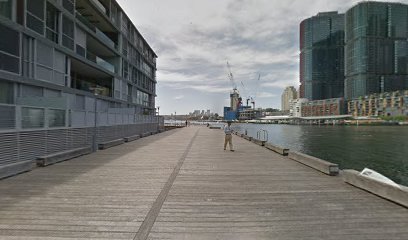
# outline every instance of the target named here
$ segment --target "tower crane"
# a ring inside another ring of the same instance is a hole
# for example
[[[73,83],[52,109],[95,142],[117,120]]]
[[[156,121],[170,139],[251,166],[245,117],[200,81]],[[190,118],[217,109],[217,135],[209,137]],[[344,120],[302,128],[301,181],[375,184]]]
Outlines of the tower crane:
[[[228,77],[232,85],[233,89],[233,91],[236,91],[237,90],[237,86],[234,79],[231,69],[231,67],[228,61],[227,60],[228,73]]]
[[[251,98],[249,95],[246,95],[248,92],[243,82],[241,80],[241,84],[243,89],[243,95],[246,96],[246,105],[248,108],[249,102]]]

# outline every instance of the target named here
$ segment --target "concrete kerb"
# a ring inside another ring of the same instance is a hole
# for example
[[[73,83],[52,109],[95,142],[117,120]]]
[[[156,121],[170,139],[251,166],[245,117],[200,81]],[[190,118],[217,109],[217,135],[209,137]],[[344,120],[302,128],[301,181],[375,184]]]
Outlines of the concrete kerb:
[[[59,152],[42,156],[37,157],[36,161],[37,165],[38,166],[43,167],[60,162],[75,158],[92,153],[92,148],[90,147],[86,147],[82,148],[78,148]]]
[[[22,161],[24,162],[20,162],[7,165],[3,166],[0,167],[0,179],[6,178],[9,177],[22,173],[30,171],[33,169],[34,161]]]
[[[126,141],[122,138],[120,139],[118,139],[114,140],[101,143],[98,144],[98,148],[99,150],[103,150],[119,145],[123,144]]]
[[[291,151],[290,151],[288,157],[289,155],[289,158],[305,165],[320,171],[328,175],[333,176],[338,175],[339,173],[339,169],[338,165],[309,155],[297,152]]]
[[[408,188],[403,186],[399,188],[379,181],[362,175],[358,171],[349,169],[342,171],[342,175],[343,181],[351,185],[364,190],[381,197],[385,199],[389,200],[405,207],[408,208]]]
[[[274,145],[273,145],[269,143],[265,143],[266,144],[264,146],[268,149],[280,154],[284,156],[287,156],[289,153],[289,149]]]
[[[134,141],[140,139],[140,135],[132,135],[134,136],[125,137],[124,140],[125,142],[129,142]]]
[[[264,141],[260,140],[253,138],[249,141],[255,142],[254,143],[261,146],[265,146],[266,141]]]

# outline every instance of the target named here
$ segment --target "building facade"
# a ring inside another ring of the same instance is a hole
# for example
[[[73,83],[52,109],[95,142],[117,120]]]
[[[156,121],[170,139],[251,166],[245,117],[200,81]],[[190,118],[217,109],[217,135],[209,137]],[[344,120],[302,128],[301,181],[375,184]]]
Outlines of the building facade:
[[[300,98],[306,98],[310,100],[314,100],[343,97],[344,93],[344,14],[339,14],[336,12],[325,12],[304,20],[300,23],[300,87],[299,94]]]
[[[344,98],[333,98],[331,99],[317,100],[305,102],[302,105],[301,112],[301,116],[304,117],[309,117],[330,116],[336,116],[343,115],[345,112],[345,105]]]
[[[285,88],[283,93],[281,97],[281,102],[282,108],[281,108],[283,112],[287,112],[287,114],[290,110],[290,101],[297,98],[297,90],[292,86],[290,86]]]
[[[0,166],[0,178],[5,176],[11,167],[17,167],[21,171],[39,156],[86,146],[93,146],[98,143],[156,130],[159,120],[155,114],[156,80],[156,54],[136,28],[115,0],[2,0],[0,4]]]
[[[302,108],[303,104],[307,103],[309,100],[305,98],[299,98],[290,101],[290,109],[289,116],[292,117],[298,118],[302,117]]]
[[[349,100],[374,93],[380,93],[398,90],[408,89],[408,4],[392,3],[366,1],[358,4],[353,7],[346,12],[345,47],[345,97]]]
[[[402,91],[397,91],[385,93],[381,93],[373,94],[355,99],[348,102],[348,109],[349,113],[355,117],[370,117],[393,116],[408,116],[408,90],[400,90]]]

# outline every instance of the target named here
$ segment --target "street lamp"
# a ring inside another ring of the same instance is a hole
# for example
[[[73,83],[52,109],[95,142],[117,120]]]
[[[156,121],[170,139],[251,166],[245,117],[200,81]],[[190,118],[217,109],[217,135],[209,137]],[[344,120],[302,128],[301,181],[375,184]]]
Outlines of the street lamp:
[[[98,91],[103,89],[101,87],[95,86],[97,87],[93,87],[89,89],[93,91],[94,99],[95,99],[94,106],[94,128],[92,141],[92,148],[93,152],[96,152],[97,150],[97,101]]]
[[[160,117],[159,112],[160,106],[157,106],[157,121],[158,125],[157,126],[159,132],[160,129]]]
[[[94,95],[94,100],[95,98],[94,107],[94,123],[93,140],[93,152],[96,152],[97,150],[97,97],[98,95],[95,88]]]

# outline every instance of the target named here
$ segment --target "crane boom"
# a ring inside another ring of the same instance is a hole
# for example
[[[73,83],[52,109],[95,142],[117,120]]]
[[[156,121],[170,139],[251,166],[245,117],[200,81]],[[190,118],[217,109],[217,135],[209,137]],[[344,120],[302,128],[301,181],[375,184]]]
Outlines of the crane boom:
[[[232,85],[233,89],[233,90],[237,90],[237,86],[234,79],[231,69],[229,62],[227,60],[227,65],[229,73],[228,71],[228,77]]]

